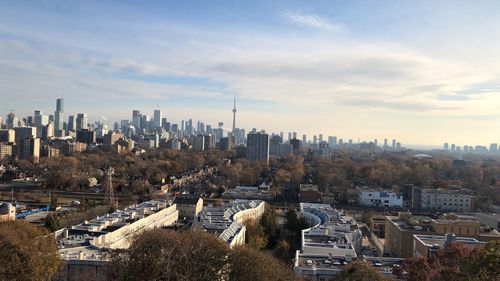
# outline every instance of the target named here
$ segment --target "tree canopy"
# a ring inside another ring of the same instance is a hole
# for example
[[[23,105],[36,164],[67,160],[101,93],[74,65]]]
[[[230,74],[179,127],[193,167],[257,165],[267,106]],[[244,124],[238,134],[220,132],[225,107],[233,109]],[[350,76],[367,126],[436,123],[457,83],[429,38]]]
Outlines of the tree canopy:
[[[59,271],[62,264],[54,237],[50,235],[42,228],[37,227],[25,221],[12,221],[0,223],[0,280],[25,281],[50,281]]]

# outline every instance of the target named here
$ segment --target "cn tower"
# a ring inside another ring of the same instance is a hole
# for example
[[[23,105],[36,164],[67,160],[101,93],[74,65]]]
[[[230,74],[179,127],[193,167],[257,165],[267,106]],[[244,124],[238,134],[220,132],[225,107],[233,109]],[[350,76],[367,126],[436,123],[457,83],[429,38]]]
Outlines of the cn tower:
[[[235,127],[236,114],[237,110],[236,109],[236,94],[234,97],[234,106],[232,112],[233,112],[233,116],[232,131],[233,136],[235,131],[236,125]]]

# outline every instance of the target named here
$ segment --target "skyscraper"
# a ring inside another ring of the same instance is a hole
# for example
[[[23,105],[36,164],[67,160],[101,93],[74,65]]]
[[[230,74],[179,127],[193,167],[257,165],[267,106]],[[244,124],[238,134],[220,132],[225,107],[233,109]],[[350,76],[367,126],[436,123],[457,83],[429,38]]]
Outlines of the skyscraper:
[[[54,129],[57,130],[63,130],[64,124],[64,102],[63,98],[59,98],[56,102],[56,110],[54,113]]]
[[[234,96],[234,104],[232,112],[233,112],[233,118],[232,129],[232,133],[233,135],[236,127],[235,121],[236,119],[236,111],[237,113],[236,106],[236,96]]]
[[[141,126],[141,111],[139,110],[133,110],[132,113],[132,124],[136,129],[137,130],[141,129],[140,124]]]
[[[83,129],[88,129],[88,122],[87,115],[84,113],[78,113],[76,119],[76,131],[85,130]]]
[[[156,110],[154,110],[154,128],[160,128],[162,125],[162,110],[158,109]]]
[[[71,115],[70,114],[68,118],[67,129],[69,131],[75,131],[76,129],[76,120],[75,116]]]
[[[246,158],[250,161],[264,161],[269,162],[269,135],[264,133],[251,133],[247,135]]]

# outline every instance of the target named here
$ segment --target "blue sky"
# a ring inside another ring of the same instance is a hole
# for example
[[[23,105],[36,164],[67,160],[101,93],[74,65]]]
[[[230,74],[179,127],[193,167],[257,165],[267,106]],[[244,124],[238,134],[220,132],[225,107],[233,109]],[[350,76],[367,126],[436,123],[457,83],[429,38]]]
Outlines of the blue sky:
[[[463,144],[486,144],[500,140],[500,2],[492,1],[372,1],[5,1],[0,4],[0,113],[4,117],[10,108],[15,108],[18,115],[29,115],[35,108],[51,114],[57,97],[65,97],[67,113],[87,112],[92,121],[104,116],[111,120],[128,119],[135,108],[150,112],[159,105],[174,123],[189,117],[214,124],[219,121],[230,123],[233,94],[238,96],[238,123],[240,127],[312,134],[336,135],[345,139],[397,138],[405,143],[440,144],[447,141]]]

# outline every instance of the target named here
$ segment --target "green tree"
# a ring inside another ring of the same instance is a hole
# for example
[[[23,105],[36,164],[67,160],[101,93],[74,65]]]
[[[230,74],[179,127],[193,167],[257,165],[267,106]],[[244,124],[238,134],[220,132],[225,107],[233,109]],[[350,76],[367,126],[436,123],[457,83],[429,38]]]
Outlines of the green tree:
[[[45,226],[50,230],[48,231],[53,232],[61,228],[60,226],[60,222],[59,217],[55,214],[51,214],[53,213],[49,214],[48,214],[45,220]]]
[[[12,221],[0,223],[0,258],[1,262],[0,271],[0,280],[25,281],[49,281],[56,276],[60,269],[62,264],[59,256],[58,249],[53,236],[48,234],[44,229],[37,227],[25,221]]]
[[[266,204],[265,210],[260,220],[260,225],[263,227],[264,233],[267,237],[268,241],[268,248],[274,248],[276,241],[278,237],[278,229],[276,215],[274,208],[271,207]]]

